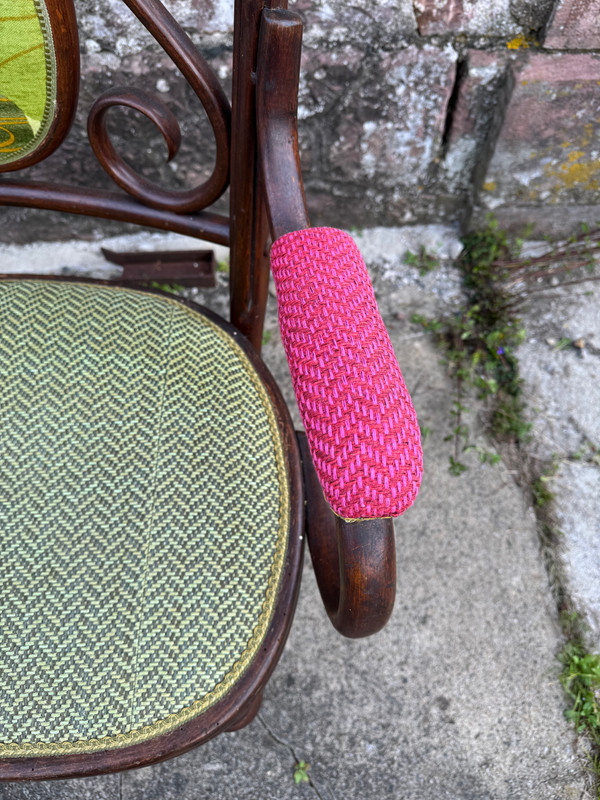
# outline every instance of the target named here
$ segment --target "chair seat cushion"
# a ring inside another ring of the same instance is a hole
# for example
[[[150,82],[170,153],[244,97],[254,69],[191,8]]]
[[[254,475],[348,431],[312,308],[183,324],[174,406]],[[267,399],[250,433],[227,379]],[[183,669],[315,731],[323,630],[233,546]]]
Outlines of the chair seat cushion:
[[[129,745],[175,729],[204,711],[230,691],[260,649],[273,614],[286,554],[289,496],[281,437],[271,401],[250,361],[235,339],[209,318],[174,299],[116,287],[42,280],[0,281],[0,531],[2,535],[0,685],[0,757],[85,753]]]

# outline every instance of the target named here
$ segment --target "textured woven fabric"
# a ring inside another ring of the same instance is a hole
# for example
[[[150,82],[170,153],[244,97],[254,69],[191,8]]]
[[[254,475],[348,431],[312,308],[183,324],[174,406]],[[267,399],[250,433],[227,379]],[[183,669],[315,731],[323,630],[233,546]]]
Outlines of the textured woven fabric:
[[[300,411],[305,427],[315,467],[328,502],[337,514],[348,519],[373,518],[400,515],[414,501],[423,472],[419,425],[390,341],[378,311],[372,287],[362,258],[351,237],[336,229],[316,228],[286,234],[272,245],[271,263],[278,296],[280,326]]]
[[[52,37],[43,0],[0,0],[0,163],[12,162],[32,151],[43,138],[51,118],[54,103],[55,65]]]
[[[32,280],[0,282],[0,528],[3,546],[0,575],[0,756],[85,752],[122,746],[174,729],[218,700],[241,676],[260,647],[272,615],[287,545],[288,492],[281,438],[270,400],[242,349],[214,323],[176,301],[126,289]]]

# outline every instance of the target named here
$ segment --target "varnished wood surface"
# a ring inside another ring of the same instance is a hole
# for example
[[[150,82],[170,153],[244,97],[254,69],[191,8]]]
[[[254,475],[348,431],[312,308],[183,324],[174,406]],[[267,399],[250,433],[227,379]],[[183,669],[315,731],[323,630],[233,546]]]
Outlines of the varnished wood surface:
[[[229,725],[227,730],[231,732],[244,728],[254,719],[260,710],[263,698],[263,691],[262,689],[249,699],[249,700],[240,713]]]
[[[260,163],[264,182],[271,232],[274,240],[289,232],[310,227],[303,187],[298,144],[297,121],[297,104],[302,40],[302,20],[297,14],[281,9],[265,10],[261,21],[257,75],[257,125]]]
[[[27,183],[11,180],[1,180],[0,185],[0,205],[11,205],[51,210],[73,214],[98,217],[132,223],[205,239],[212,242],[225,245],[229,245],[229,222],[227,217],[207,211],[184,215],[173,212],[150,208],[125,194],[94,189],[36,182]],[[68,232],[68,221],[65,219],[65,228]]]
[[[301,453],[306,497],[306,532],[317,583],[330,620],[339,632],[351,638],[360,638],[377,632],[386,624],[393,610],[396,584],[396,567],[394,529],[391,518],[347,522],[334,514],[325,499],[314,468],[305,433],[297,433]]]
[[[136,173],[119,155],[110,140],[106,127],[106,113],[111,107],[120,105],[132,108],[142,113],[157,125],[167,142],[170,160],[178,151],[180,139],[179,126],[173,114],[158,97],[144,90],[118,87],[103,94],[96,102],[89,113],[88,134],[96,156],[104,168],[119,185],[142,202],[156,208],[183,213],[197,211],[211,205],[222,195],[229,183],[229,160],[231,108],[224,91],[212,69],[185,32],[159,0],[123,0],[175,63],[196,94],[203,106],[213,130],[216,146],[216,159],[212,173],[204,183],[192,189],[179,191],[162,189]]]
[[[232,235],[231,244],[231,270],[230,320],[253,344],[260,353],[269,280],[268,229],[263,185],[260,178],[257,152],[256,81],[259,29],[264,5],[285,8],[288,0],[271,0],[265,4],[262,0],[236,0],[234,34],[230,210]]]

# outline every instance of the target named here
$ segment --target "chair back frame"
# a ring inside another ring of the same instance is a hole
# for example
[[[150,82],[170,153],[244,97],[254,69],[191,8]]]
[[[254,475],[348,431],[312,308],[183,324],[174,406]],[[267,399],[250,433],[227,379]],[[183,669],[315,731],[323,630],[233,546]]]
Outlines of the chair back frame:
[[[269,227],[266,215],[265,190],[259,163],[256,105],[256,77],[261,17],[265,8],[287,8],[287,0],[235,0],[232,101],[231,105],[214,71],[199,52],[188,35],[159,0],[122,0],[172,59],[201,101],[212,127],[216,144],[216,157],[212,175],[198,187],[178,191],[162,189],[141,176],[123,160],[111,142],[106,127],[107,111],[116,106],[126,106],[141,112],[157,126],[167,143],[169,160],[177,154],[181,135],[176,117],[160,99],[146,90],[116,88],[103,93],[89,110],[88,134],[95,156],[122,191],[111,191],[61,184],[1,178],[0,183],[0,204],[39,208],[134,223],[191,236],[231,247],[230,321],[260,350],[268,287],[268,245]],[[39,148],[16,163],[0,165],[0,172],[9,172],[41,162],[61,143],[73,119],[76,106],[79,74],[77,24],[72,0],[45,0],[54,40],[62,43],[56,50],[58,85],[55,116],[49,134]],[[208,209],[230,186],[230,213],[228,217]]]

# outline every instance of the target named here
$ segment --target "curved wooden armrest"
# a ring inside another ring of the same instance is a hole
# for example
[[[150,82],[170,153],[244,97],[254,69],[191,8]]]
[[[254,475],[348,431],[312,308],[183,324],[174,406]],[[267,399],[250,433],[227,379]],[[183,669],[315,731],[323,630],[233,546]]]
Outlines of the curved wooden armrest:
[[[335,628],[344,635],[353,638],[364,637],[379,631],[387,622],[392,612],[395,598],[396,567],[394,531],[391,518],[348,522],[336,516],[325,501],[312,461],[306,436],[303,432],[297,432],[303,467],[306,502],[306,532],[318,586],[328,615]]]
[[[306,531],[319,589],[330,619],[336,629],[348,637],[357,638],[375,633],[383,627],[391,615],[395,597],[396,567],[393,523],[391,519],[378,519],[347,522],[336,515],[326,502],[314,468],[305,433],[298,433],[307,500]],[[256,81],[256,100],[259,156],[272,236],[274,240],[292,231],[310,227],[303,189],[298,148],[297,123],[297,103],[302,31],[302,22],[298,15],[283,9],[263,9],[261,22]]]

